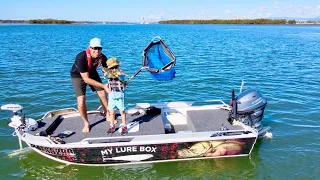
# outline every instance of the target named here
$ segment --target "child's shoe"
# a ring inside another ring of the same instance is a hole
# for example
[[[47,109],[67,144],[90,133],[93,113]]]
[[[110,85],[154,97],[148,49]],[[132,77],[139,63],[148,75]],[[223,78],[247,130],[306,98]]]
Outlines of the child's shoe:
[[[123,135],[127,134],[127,126],[123,126],[125,127],[122,127],[121,135]]]
[[[111,134],[115,132],[115,127],[114,126],[110,126],[107,132],[107,134]]]

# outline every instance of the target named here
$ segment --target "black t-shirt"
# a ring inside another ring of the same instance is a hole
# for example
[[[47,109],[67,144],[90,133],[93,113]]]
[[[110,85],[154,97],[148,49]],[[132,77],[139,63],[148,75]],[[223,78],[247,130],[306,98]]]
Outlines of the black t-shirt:
[[[80,71],[81,73],[88,72],[88,63],[86,53],[84,50],[83,52],[81,52],[77,55],[74,63],[70,72],[71,76],[71,77],[76,78],[81,78]],[[98,64],[98,58],[94,58],[96,59],[92,59],[93,64],[89,73],[89,77],[95,76],[98,74],[96,70],[96,68]],[[104,54],[100,54],[102,55],[102,62],[101,62],[103,67],[107,67],[106,63],[107,59],[107,58]]]

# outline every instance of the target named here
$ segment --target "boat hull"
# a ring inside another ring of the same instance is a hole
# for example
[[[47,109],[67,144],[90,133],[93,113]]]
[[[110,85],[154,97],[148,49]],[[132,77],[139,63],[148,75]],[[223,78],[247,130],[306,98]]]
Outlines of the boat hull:
[[[245,156],[249,155],[256,141],[256,137],[252,137],[248,138],[230,139],[204,141],[155,144],[136,145],[124,146],[113,146],[97,147],[75,148],[49,147],[27,144],[39,153],[51,159],[68,164],[91,165],[105,165],[128,164],[145,163],[167,161],[188,160],[237,156]]]

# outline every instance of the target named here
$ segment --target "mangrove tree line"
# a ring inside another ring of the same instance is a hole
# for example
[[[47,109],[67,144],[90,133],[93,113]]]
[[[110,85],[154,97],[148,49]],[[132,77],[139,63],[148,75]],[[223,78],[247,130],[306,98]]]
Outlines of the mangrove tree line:
[[[28,20],[28,23],[33,24],[70,24],[73,22],[71,21],[64,20],[50,19],[35,19],[33,20]]]
[[[296,22],[295,20],[291,20],[287,21],[286,19],[236,19],[228,20],[215,19],[211,20],[169,20],[159,21],[159,24],[296,24]]]

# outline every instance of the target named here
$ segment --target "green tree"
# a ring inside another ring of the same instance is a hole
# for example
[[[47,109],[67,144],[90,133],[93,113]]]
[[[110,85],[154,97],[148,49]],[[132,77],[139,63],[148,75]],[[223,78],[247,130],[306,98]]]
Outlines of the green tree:
[[[296,24],[296,21],[294,20],[288,20],[288,22],[286,23],[291,24]]]

